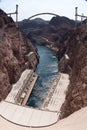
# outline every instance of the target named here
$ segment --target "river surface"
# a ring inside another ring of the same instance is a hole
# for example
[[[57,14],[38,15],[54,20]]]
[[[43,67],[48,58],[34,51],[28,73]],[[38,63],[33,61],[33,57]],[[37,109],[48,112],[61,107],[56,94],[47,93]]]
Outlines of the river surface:
[[[40,45],[36,45],[37,49],[38,49],[38,53],[40,57],[38,66],[37,67],[36,72],[37,72],[39,76],[36,83],[34,88],[29,99],[27,103],[28,106],[35,107],[39,108],[43,103],[45,98],[46,98],[47,95],[49,90],[51,87],[54,80],[58,74],[58,61],[55,55],[56,55],[55,52],[48,48],[44,46]]]

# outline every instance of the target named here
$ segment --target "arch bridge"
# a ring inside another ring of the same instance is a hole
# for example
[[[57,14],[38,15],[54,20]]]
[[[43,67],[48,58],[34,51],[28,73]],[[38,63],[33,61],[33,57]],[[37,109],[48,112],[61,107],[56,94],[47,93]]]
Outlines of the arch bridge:
[[[60,16],[54,13],[51,13],[47,12],[45,13],[40,13],[33,15],[28,18],[29,20],[33,18],[34,17],[41,15],[48,15],[46,14],[51,15],[58,17],[58,16]]]

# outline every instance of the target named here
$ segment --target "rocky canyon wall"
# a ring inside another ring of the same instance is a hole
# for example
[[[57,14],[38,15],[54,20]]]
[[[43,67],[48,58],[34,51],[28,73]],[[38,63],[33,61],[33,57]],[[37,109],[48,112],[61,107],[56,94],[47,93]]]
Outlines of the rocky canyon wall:
[[[78,110],[83,107],[87,106],[87,24],[82,23],[84,24],[82,25],[78,25],[77,27],[70,31],[69,37],[66,43],[66,46],[61,49],[60,54],[62,54],[61,56],[58,54],[59,57],[61,57],[59,67],[60,65],[60,71],[65,73],[69,73],[70,77],[70,82],[69,89],[66,96],[66,102],[63,104],[62,109],[62,115],[61,117],[63,118]],[[65,58],[65,54],[66,55],[67,55],[69,59]],[[65,59],[65,62],[64,60]]]
[[[36,66],[38,62],[38,57],[36,49],[31,43],[29,40],[27,40],[24,38],[19,30],[19,29],[14,22],[11,17],[8,17],[6,13],[4,13],[1,9],[0,11],[0,100],[4,99],[7,95],[11,89],[11,85],[16,82],[19,78],[23,70],[27,69],[25,68],[35,69]],[[34,62],[32,65],[32,56],[30,59],[25,57],[32,52],[33,52]]]

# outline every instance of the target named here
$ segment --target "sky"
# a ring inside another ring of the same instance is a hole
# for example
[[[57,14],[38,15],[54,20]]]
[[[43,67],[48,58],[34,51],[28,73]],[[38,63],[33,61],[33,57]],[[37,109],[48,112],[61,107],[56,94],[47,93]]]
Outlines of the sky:
[[[78,14],[80,14],[84,13],[85,16],[87,16],[87,0],[0,0],[0,9],[4,10],[7,13],[11,12],[15,12],[16,6],[17,3],[19,6],[18,11],[19,13],[18,18],[20,22],[21,20],[29,18],[29,17],[38,13],[46,12],[55,13],[59,15],[60,16],[65,16],[71,19],[75,19],[75,7],[78,7]],[[48,15],[44,15],[40,16],[37,17],[40,17],[46,20],[50,20],[52,16]],[[15,16],[13,16],[14,21],[15,20]]]

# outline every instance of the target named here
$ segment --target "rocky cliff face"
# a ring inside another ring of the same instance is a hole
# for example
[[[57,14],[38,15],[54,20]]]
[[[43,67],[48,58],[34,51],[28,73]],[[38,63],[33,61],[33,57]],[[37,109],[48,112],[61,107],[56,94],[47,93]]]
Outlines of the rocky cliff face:
[[[67,116],[75,111],[76,111],[85,106],[87,106],[87,24],[83,24],[78,26],[70,32],[69,39],[67,41],[66,51],[63,54],[64,49],[61,51],[62,57],[60,60],[60,71],[65,73],[69,73],[70,75],[70,83],[68,93],[67,91],[66,101],[63,106],[62,109],[62,117],[66,117]],[[66,53],[69,58],[70,59],[65,58],[65,62],[64,63],[64,59]]]
[[[69,19],[65,17],[57,16],[59,17],[54,17],[49,21],[50,22],[41,20],[37,21],[36,19],[29,21],[31,20],[21,21],[19,24],[19,26],[24,35],[32,41],[34,41],[38,43],[40,43],[44,45],[48,45],[51,48],[58,48],[62,45],[60,44],[63,44],[64,40],[66,40],[68,35],[68,31],[75,25],[75,22],[74,21]]]
[[[29,40],[25,40],[24,38],[17,27],[16,26],[11,17],[8,17],[1,9],[0,12],[0,100],[4,99],[7,95],[11,89],[11,85],[16,82],[19,78],[21,74],[22,71],[27,68],[35,68],[38,61],[36,50],[30,42]],[[29,52],[33,52],[34,59],[34,63],[32,64],[31,62],[33,61],[28,58],[26,58],[26,56]]]

